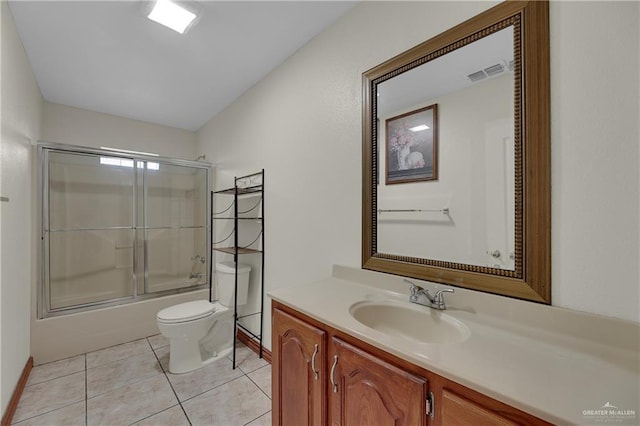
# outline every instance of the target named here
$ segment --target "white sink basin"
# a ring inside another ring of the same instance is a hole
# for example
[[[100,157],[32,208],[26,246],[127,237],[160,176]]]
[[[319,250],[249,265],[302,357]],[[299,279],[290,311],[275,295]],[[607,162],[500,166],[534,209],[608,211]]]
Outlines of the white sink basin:
[[[438,344],[458,343],[467,339],[470,334],[468,327],[460,321],[443,312],[427,307],[408,303],[363,301],[353,304],[350,309],[351,316],[362,324],[377,331],[394,336],[399,336],[423,343]]]

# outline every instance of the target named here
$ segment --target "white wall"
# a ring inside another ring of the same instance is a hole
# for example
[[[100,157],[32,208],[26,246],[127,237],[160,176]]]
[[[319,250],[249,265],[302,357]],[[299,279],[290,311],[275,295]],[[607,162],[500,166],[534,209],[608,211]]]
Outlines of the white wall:
[[[321,34],[198,131],[198,150],[214,160],[219,170],[234,175],[266,168],[266,289],[303,284],[330,275],[330,264],[361,265],[361,73],[493,5],[486,2],[362,2],[333,26]],[[558,306],[639,321],[638,120],[638,3],[599,3],[555,2],[551,4],[551,28],[553,227],[553,303]],[[270,328],[264,336],[270,343]]]
[[[104,146],[160,154],[161,156],[192,160],[196,159],[196,136],[194,132],[130,119],[107,114],[90,111],[52,103],[45,101],[42,122],[42,141],[53,142],[91,147],[99,147]]]
[[[639,50],[639,2],[553,2],[550,10],[552,106],[552,194],[553,304],[569,308],[640,321],[639,228],[639,115]]]
[[[198,151],[206,154],[225,175],[217,175],[221,186],[228,175],[250,173],[265,167],[265,276],[266,290],[287,286],[299,285],[330,276],[333,263],[358,266],[361,260],[361,83],[362,72],[460,21],[467,19],[489,6],[486,2],[452,6],[444,3],[402,2],[363,2],[350,11],[343,19],[318,36],[224,111],[215,117],[198,131]],[[270,304],[265,304],[265,342],[270,348]]]
[[[0,196],[9,197],[10,202],[0,202],[0,254],[0,319],[2,352],[0,374],[1,379],[0,396],[1,409],[4,414],[15,387],[30,355],[30,322],[29,303],[32,274],[31,232],[31,175],[30,142],[39,138],[43,100],[20,39],[17,34],[14,22],[6,2],[1,2],[1,82],[2,90],[1,113],[0,178]]]

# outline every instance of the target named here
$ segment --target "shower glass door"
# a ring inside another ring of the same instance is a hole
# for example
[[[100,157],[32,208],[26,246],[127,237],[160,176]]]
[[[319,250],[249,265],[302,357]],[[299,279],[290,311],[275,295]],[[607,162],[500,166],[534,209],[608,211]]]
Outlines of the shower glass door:
[[[208,284],[209,204],[208,190],[209,168],[202,164],[177,160],[150,160],[146,158],[120,156],[98,150],[82,152],[41,147],[39,152],[42,166],[42,198],[43,284],[39,299],[40,317],[44,317],[134,301],[204,287]]]
[[[144,285],[144,293],[153,293],[207,283],[207,205],[208,195],[206,170],[175,165],[147,163],[144,180],[145,184],[144,198],[146,201],[144,210],[146,267]]]

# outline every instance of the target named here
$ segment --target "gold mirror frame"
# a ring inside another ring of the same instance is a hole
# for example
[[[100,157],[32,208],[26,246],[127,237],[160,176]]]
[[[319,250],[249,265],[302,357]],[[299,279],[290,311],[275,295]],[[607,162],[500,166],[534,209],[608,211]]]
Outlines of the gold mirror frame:
[[[550,145],[549,34],[548,1],[506,1],[363,73],[363,207],[362,268],[371,270],[441,283],[549,304],[551,303],[551,254]],[[377,252],[377,204],[378,154],[377,139],[378,133],[376,92],[378,84],[510,25],[514,26],[515,132],[515,267],[513,271],[474,265],[395,255]]]

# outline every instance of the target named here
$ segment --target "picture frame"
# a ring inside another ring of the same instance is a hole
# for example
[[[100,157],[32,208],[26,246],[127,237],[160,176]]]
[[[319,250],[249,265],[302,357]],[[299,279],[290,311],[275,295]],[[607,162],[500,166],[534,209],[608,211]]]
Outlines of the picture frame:
[[[438,119],[438,104],[433,104],[385,120],[385,170],[385,181],[386,185],[434,180],[438,180],[438,133],[437,129]]]

